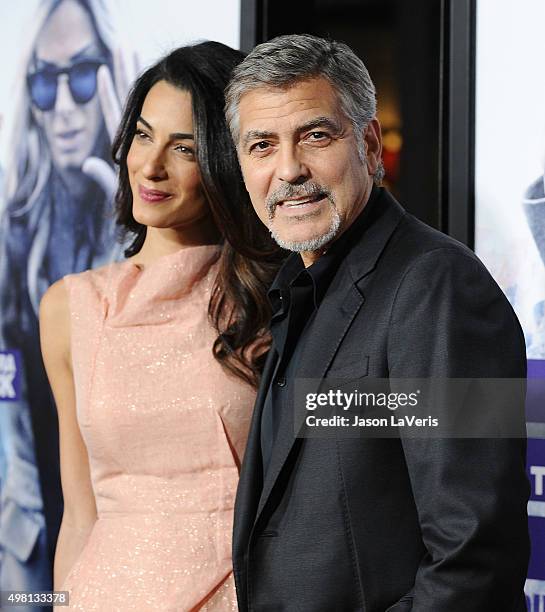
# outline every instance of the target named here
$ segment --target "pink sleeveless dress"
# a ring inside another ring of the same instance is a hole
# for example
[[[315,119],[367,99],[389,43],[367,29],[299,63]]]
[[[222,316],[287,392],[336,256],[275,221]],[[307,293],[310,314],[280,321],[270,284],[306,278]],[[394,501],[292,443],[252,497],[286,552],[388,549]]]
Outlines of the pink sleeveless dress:
[[[143,270],[128,261],[65,277],[71,312],[71,339],[78,422],[87,448],[98,517],[83,551],[61,587],[70,592],[70,610],[130,611],[220,611],[237,610],[231,560],[231,534],[235,492],[255,394],[250,386],[225,372],[211,354],[215,332],[208,319],[208,303],[218,267],[219,246],[189,247],[162,257]]]

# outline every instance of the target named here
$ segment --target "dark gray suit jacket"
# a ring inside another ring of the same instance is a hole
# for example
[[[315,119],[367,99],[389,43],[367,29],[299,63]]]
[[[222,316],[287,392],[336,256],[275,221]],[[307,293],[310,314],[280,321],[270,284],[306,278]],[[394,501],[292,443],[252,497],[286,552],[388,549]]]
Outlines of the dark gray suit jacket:
[[[235,511],[233,559],[240,611],[270,612],[405,612],[511,612],[524,609],[523,587],[529,554],[526,505],[530,489],[525,475],[525,439],[295,439],[292,414],[282,414],[269,469],[263,484],[260,442],[261,410],[277,357],[273,350],[265,366],[241,473]],[[466,247],[409,216],[383,188],[365,213],[368,219],[362,236],[343,260],[321,304],[300,361],[300,378],[423,377],[477,378],[526,377],[525,348],[520,326],[504,295],[476,256]]]

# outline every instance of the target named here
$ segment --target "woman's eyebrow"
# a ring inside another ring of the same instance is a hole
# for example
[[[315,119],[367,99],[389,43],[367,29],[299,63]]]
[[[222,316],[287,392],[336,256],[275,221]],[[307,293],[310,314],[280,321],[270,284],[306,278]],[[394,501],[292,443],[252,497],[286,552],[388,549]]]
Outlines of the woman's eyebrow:
[[[176,132],[175,133],[171,133],[169,136],[171,140],[180,140],[189,139],[193,140],[194,139],[194,135],[190,133],[186,133]]]
[[[187,139],[194,140],[194,135],[190,133],[174,132],[169,135],[170,140],[182,140]],[[141,115],[137,120],[137,122],[140,122],[151,131],[153,132],[153,128],[150,123],[145,120]]]
[[[80,59],[92,57],[93,58],[100,55],[100,48],[95,42],[91,42],[90,44],[80,50],[72,56],[70,58],[70,62],[74,62]]]
[[[81,59],[85,59],[89,60],[100,59],[101,53],[100,48],[96,43],[92,42],[69,58],[69,63],[72,64]],[[35,68],[42,69],[44,68],[55,69],[62,67],[57,64],[38,57],[34,52],[31,63]]]
[[[137,122],[140,122],[151,131],[153,131],[153,128],[150,123],[145,120],[142,116],[139,116],[137,120]]]

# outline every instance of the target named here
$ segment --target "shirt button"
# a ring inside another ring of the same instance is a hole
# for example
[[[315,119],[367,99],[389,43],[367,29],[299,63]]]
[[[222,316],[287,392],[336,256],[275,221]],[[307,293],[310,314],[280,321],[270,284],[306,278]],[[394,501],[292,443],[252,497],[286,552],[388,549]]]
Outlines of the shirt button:
[[[286,378],[283,376],[279,376],[281,377],[278,377],[276,382],[277,386],[282,387],[286,386]]]

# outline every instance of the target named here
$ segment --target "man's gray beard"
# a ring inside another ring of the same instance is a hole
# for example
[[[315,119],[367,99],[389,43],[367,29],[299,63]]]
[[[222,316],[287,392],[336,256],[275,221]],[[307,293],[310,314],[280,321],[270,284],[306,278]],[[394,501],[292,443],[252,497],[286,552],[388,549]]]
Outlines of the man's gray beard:
[[[269,228],[272,237],[280,247],[293,252],[312,252],[320,250],[335,238],[340,228],[341,220],[337,210],[332,204],[332,211],[333,213],[329,229],[326,233],[311,239],[305,241],[293,242],[283,240],[272,228]]]

